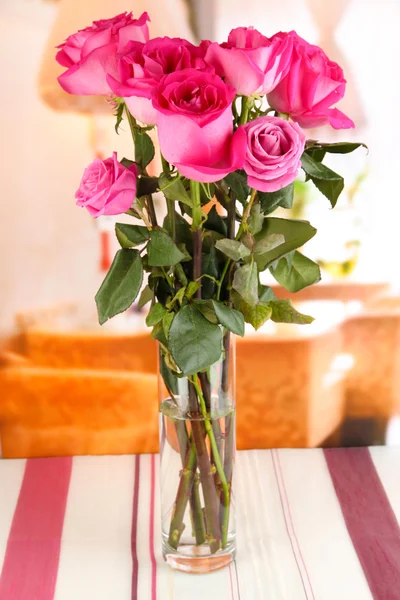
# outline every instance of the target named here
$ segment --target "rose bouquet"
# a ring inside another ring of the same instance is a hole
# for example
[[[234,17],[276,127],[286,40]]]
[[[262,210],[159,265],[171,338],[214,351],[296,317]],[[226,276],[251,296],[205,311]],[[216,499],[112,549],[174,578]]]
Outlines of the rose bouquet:
[[[235,447],[233,334],[244,336],[245,322],[257,329],[270,318],[275,322],[310,323],[313,319],[296,311],[289,300],[277,300],[271,288],[260,283],[259,274],[267,269],[285,289],[293,293],[320,280],[319,266],[298,250],[317,233],[310,223],[270,215],[276,210],[292,207],[294,183],[301,169],[334,207],[343,188],[343,178],[322,163],[327,153],[349,153],[361,145],[356,143],[325,143],[307,138],[304,128],[329,125],[336,129],[352,128],[354,123],[334,106],[344,95],[346,83],[340,66],[330,61],[321,49],[308,43],[292,31],[267,38],[253,28],[237,28],[230,33],[227,42],[220,44],[203,41],[196,46],[181,38],[149,38],[146,12],[138,19],[127,13],[95,23],[69,37],[60,47],[56,59],[67,69],[58,80],[68,93],[104,95],[116,111],[117,133],[123,119],[128,123],[134,145],[134,159],[96,159],[85,171],[76,196],[78,206],[85,206],[92,216],[128,214],[133,223],[116,223],[116,235],[121,246],[96,297],[100,324],[129,308],[140,293],[139,307],[151,303],[146,321],[159,343],[161,383],[161,482],[163,490],[163,550],[171,565],[187,571],[211,570],[231,561],[235,547],[232,480]],[[146,171],[156,152],[148,131],[156,127],[163,171],[156,177]],[[154,207],[153,195],[162,192],[166,201],[166,217],[161,223]],[[141,289],[145,273],[148,284]]]

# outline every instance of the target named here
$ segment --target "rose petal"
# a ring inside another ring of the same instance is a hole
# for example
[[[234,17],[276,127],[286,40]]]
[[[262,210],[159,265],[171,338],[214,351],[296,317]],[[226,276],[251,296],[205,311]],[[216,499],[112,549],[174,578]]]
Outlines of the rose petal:
[[[212,43],[208,49],[205,58],[206,62],[214,66],[218,74],[224,77],[226,82],[235,88],[237,94],[249,96],[257,92],[262,85],[264,78],[264,73],[251,60],[247,54],[239,49],[233,48],[222,48],[218,43]]]
[[[216,166],[207,166],[199,164],[184,164],[178,163],[175,165],[183,176],[204,183],[210,183],[222,179],[227,175],[232,172],[243,167],[247,146],[246,135],[243,127],[239,127],[232,137],[228,156]]]
[[[157,118],[159,113],[155,110],[150,99],[142,97],[130,96],[132,97],[124,97],[124,100],[130,112],[135,118],[138,121],[147,125],[157,125]]]
[[[110,74],[114,77],[118,77],[115,54],[116,52],[116,44],[111,44],[95,50],[90,54],[79,64],[74,66],[57,78],[62,88],[70,94],[85,95],[106,95],[110,94],[110,89],[106,80],[106,74]]]

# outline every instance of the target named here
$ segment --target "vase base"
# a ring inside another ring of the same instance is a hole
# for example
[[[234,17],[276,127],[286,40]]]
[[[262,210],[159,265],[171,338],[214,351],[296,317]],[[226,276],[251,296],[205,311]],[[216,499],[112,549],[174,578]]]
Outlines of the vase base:
[[[234,540],[229,544],[225,550],[221,550],[214,554],[210,554],[208,546],[199,546],[188,544],[179,546],[178,551],[171,548],[166,541],[163,541],[163,555],[164,559],[171,568],[188,573],[195,574],[206,574],[226,567],[234,560],[236,550]]]

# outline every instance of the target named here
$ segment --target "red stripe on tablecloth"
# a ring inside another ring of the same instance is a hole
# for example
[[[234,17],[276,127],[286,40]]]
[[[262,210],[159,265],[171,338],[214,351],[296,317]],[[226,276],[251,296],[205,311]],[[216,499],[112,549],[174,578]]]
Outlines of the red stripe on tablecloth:
[[[155,507],[155,457],[154,453],[151,457],[151,490],[150,513],[149,536],[150,552],[152,571],[152,600],[157,600],[157,566],[154,548],[154,529]]]
[[[368,582],[374,600],[400,600],[400,528],[385,491],[374,465],[368,448],[346,448],[342,449],[324,449],[326,460],[347,528]]]
[[[58,570],[61,539],[72,466],[72,458],[55,458],[51,459],[28,459],[7,544],[6,553],[0,580],[0,600],[53,600]]]
[[[305,583],[300,565],[298,559],[291,533],[289,527],[288,518],[287,520],[285,505],[283,499],[280,482],[274,457],[274,450],[271,450],[271,456],[275,477],[277,484],[280,500],[283,515],[286,529],[287,533],[295,560],[300,577],[305,596],[308,600],[309,597],[307,592]]]
[[[132,565],[132,600],[138,600],[138,567],[137,544],[138,509],[139,497],[140,473],[140,455],[136,455],[135,460],[135,473],[134,482],[133,505],[132,527],[131,534],[131,543]]]

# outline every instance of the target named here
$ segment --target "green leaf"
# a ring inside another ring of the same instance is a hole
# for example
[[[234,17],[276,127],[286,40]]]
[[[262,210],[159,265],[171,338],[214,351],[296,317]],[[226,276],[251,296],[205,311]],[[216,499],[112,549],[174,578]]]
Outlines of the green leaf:
[[[255,330],[258,330],[270,317],[272,313],[271,307],[267,304],[263,303],[259,303],[254,306],[252,306],[247,303],[238,295],[234,293],[233,298],[234,296],[235,306],[243,315],[246,322],[252,325]]]
[[[200,284],[196,282],[190,281],[187,287],[185,294],[187,298],[192,298],[200,287]]]
[[[215,363],[220,359],[222,347],[222,331],[220,327],[211,323],[192,305],[185,305],[176,315],[173,321],[168,335],[169,347],[174,360],[185,376],[189,376],[205,369]]]
[[[315,148],[324,150],[325,152],[332,153],[346,154],[352,152],[360,147],[365,147],[368,151],[368,146],[363,143],[341,142],[335,143],[319,143],[306,149],[308,154],[310,149],[312,152]]]
[[[226,176],[224,180],[234,193],[236,197],[240,202],[244,203],[248,197],[250,193],[250,189],[247,183],[247,174],[243,171],[235,171]]]
[[[116,236],[122,248],[129,248],[137,246],[142,244],[146,242],[149,238],[149,232],[146,227],[121,223],[116,223],[115,228]]]
[[[180,250],[184,257],[181,260],[181,262],[189,262],[192,260],[192,256],[189,253],[186,248],[186,246],[184,243],[181,243],[177,244],[178,249]]]
[[[315,161],[320,162],[322,162],[326,154],[326,150],[322,148],[316,147],[314,148],[310,148],[306,150],[307,154],[312,157]]]
[[[336,205],[338,198],[344,187],[344,179],[339,175],[321,163],[312,158],[308,153],[303,153],[301,161],[303,169],[312,180],[314,184],[321,192],[330,201],[332,208]]]
[[[118,104],[115,115],[113,116],[116,116],[115,131],[118,135],[119,133],[119,128],[123,119],[123,114],[125,105],[123,101],[119,103]]]
[[[156,192],[159,186],[158,178],[154,177],[150,177],[142,175],[143,176],[138,177],[137,182],[137,190],[136,194],[138,198],[146,195],[152,194]]]
[[[238,261],[247,257],[251,255],[249,248],[239,241],[227,239],[222,239],[217,241],[215,245],[217,249],[230,258],[235,261]]]
[[[232,286],[250,306],[254,306],[258,301],[258,272],[256,263],[253,262],[237,268],[235,272]]]
[[[217,257],[214,244],[212,242],[207,252],[202,252],[202,275],[206,274],[217,279],[219,275]],[[203,277],[201,281],[202,287],[202,295],[204,299],[210,299],[214,294],[216,285],[211,279]],[[205,243],[202,248],[207,249]]]
[[[150,310],[146,318],[146,325],[149,327],[153,326],[159,323],[167,312],[166,308],[161,304],[159,303],[155,303]]]
[[[193,208],[193,203],[191,198],[185,188],[181,177],[177,177],[172,179],[168,177],[164,172],[159,178],[159,187],[160,191],[164,194],[167,199],[181,202]]]
[[[166,364],[164,355],[160,355],[160,371],[164,381],[166,387],[170,394],[177,395],[178,393],[178,379],[171,371]]]
[[[242,313],[234,309],[227,306],[221,302],[213,300],[213,306],[217,317],[220,324],[235,334],[243,337],[245,332],[244,325],[244,318]]]
[[[284,238],[284,242],[278,246],[271,250],[262,254],[257,256],[257,263],[259,271],[262,271],[274,263],[278,259],[292,251],[302,246],[315,235],[316,230],[309,222],[283,219],[272,217],[267,217],[264,222],[263,229],[256,237],[257,242],[273,234],[281,234]]]
[[[147,249],[149,265],[152,266],[173,266],[185,258],[185,255],[181,252],[167,233],[161,230],[153,230],[149,232],[150,236],[150,240]]]
[[[314,262],[300,253],[296,251],[293,256],[291,269],[285,258],[280,260],[276,268],[271,270],[271,272],[274,277],[284,288],[293,293],[298,291],[321,280],[321,276],[319,266]]]
[[[155,150],[154,145],[149,135],[138,128],[137,127],[135,137],[135,162],[140,165],[143,169],[151,162],[155,154]]]
[[[167,303],[167,308],[171,309],[177,301],[180,304],[182,304],[182,301],[185,295],[186,289],[186,287],[181,287],[176,293],[170,302]]]
[[[162,320],[162,324],[165,337],[168,338],[168,335],[170,327],[175,316],[175,312],[169,312],[165,313]]]
[[[250,232],[253,236],[260,232],[262,228],[264,220],[264,215],[261,210],[261,206],[259,202],[253,205],[251,211],[250,216],[248,220],[248,224]]]
[[[218,322],[213,305],[213,300],[195,299],[193,303],[196,307],[202,314],[207,320],[216,325]]]
[[[144,289],[142,291],[138,301],[138,308],[140,309],[144,307],[147,303],[153,299],[153,291],[150,287],[149,285],[146,285]]]
[[[290,300],[274,300],[269,303],[272,310],[271,319],[272,321],[280,323],[308,324],[312,323],[315,319],[313,317],[303,314],[297,311],[291,304]]]
[[[116,254],[112,264],[100,288],[95,297],[100,325],[104,324],[108,319],[128,309],[136,298],[141,287],[143,276],[143,269],[139,253],[137,250],[121,249]]]
[[[215,231],[219,233],[225,237],[227,234],[227,227],[226,222],[218,213],[214,205],[209,212],[205,221],[203,227],[209,230]]]
[[[125,158],[122,158],[120,162],[124,167],[128,168],[133,165],[135,164],[135,162],[131,160],[124,157]]]
[[[294,188],[294,183],[289,184],[289,185],[274,192],[258,192],[258,195],[262,212],[266,215],[270,214],[279,207],[286,208],[292,208],[293,204]]]
[[[155,339],[160,342],[163,346],[167,347],[168,344],[167,339],[164,333],[164,330],[162,322],[160,322],[154,326],[150,336],[154,339]]]
[[[259,298],[260,302],[264,302],[267,303],[271,301],[276,299],[276,297],[272,289],[268,286],[262,285],[260,283],[259,288]]]
[[[263,256],[276,248],[284,243],[285,239],[283,235],[278,233],[272,233],[259,241],[255,244],[254,251],[254,257],[258,267],[259,267],[261,271],[265,263]]]
[[[189,253],[192,251],[193,245],[193,240],[192,235],[188,221],[178,213],[179,212],[174,211],[175,225],[175,239],[177,244],[184,243]],[[163,221],[163,228],[171,235],[169,219],[168,214]]]

